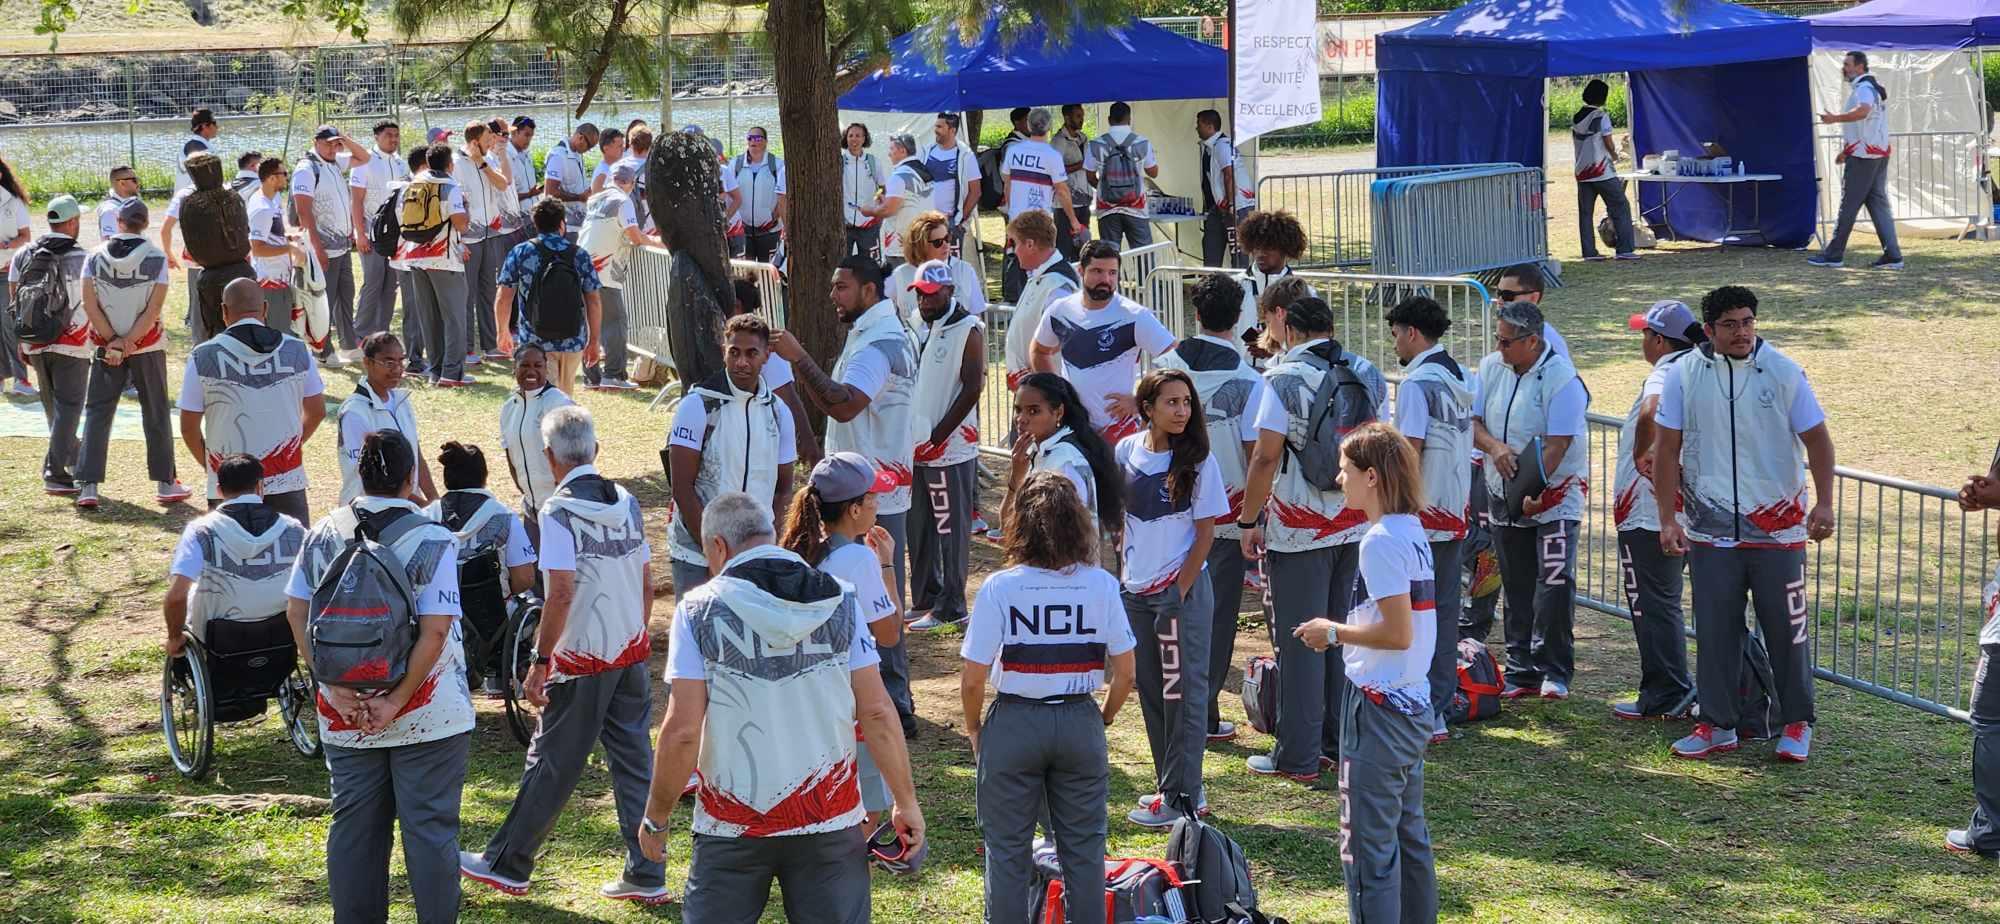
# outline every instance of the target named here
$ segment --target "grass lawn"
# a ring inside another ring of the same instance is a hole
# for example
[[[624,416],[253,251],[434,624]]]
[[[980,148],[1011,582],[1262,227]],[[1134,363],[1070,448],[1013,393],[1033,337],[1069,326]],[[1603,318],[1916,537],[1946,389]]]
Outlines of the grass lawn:
[[[1579,672],[1572,701],[1510,707],[1500,719],[1464,730],[1430,755],[1427,794],[1446,921],[2000,921],[1993,867],[1944,854],[1938,840],[1970,811],[1969,736],[1964,727],[1821,684],[1819,745],[1809,766],[1776,765],[1764,743],[1709,764],[1672,761],[1665,747],[1681,726],[1619,724],[1605,705],[1634,691],[1638,670],[1626,625],[1586,611],[1578,616]],[[212,777],[192,784],[173,774],[157,729],[163,577],[174,538],[197,507],[154,508],[138,442],[114,442],[106,507],[87,516],[37,490],[40,440],[0,440],[0,651],[0,887],[0,921],[319,921],[328,918],[322,860],[327,817],[312,802],[216,809],[178,800],[213,794],[326,794],[324,768],[291,752],[275,720],[220,729]],[[1671,247],[1636,264],[1573,264],[1548,303],[1591,381],[1597,410],[1622,413],[1643,372],[1624,317],[1660,296],[1695,300],[1709,286],[1740,281],[1765,295],[1764,333],[1803,361],[1828,408],[1844,462],[1930,482],[1953,481],[1986,460],[1992,373],[2000,353],[1985,244],[1909,241],[1910,269],[1901,275],[1810,270],[1799,253]],[[876,917],[889,922],[979,921],[981,883],[970,759],[957,719],[955,635],[912,641],[922,733],[912,749],[935,848],[922,881],[876,876]],[[1217,817],[1251,855],[1266,909],[1303,923],[1346,920],[1337,849],[1338,801],[1332,778],[1312,789],[1240,772],[1241,760],[1270,742],[1252,734],[1212,749],[1206,780]],[[677,909],[650,912],[610,905],[594,894],[621,862],[602,762],[579,788],[525,899],[469,890],[463,916],[472,921],[680,920]],[[639,494],[660,547],[666,494],[655,460],[667,420],[639,395],[583,395],[599,421],[605,470]],[[483,704],[464,801],[464,843],[476,847],[497,828],[517,785],[522,756],[495,704]],[[495,448],[496,412],[508,379],[489,369],[476,389],[416,395],[426,446],[461,438]],[[1112,853],[1158,855],[1164,840],[1119,818],[1151,776],[1140,720],[1130,712],[1112,732]],[[307,446],[316,511],[332,505],[338,479],[329,430]],[[1559,213],[1551,223],[1557,256],[1575,259],[1572,220]],[[1238,657],[1263,649],[1263,623],[1249,610]],[[654,624],[658,669],[672,600],[663,589]],[[669,881],[685,879],[686,838],[671,846]],[[351,373],[328,372],[330,398],[352,391]],[[991,546],[979,545],[975,582],[996,564]],[[1242,717],[1235,695],[1224,696],[1225,715]],[[173,356],[185,357],[186,341],[176,326]]]

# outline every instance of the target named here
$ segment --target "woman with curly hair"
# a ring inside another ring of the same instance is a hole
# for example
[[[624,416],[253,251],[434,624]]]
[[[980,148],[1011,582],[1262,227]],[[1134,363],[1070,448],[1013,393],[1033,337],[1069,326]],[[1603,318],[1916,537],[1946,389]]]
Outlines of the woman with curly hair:
[[[900,315],[916,330],[928,326],[918,315],[916,293],[909,287],[915,282],[917,270],[927,261],[942,260],[951,267],[954,280],[953,297],[973,315],[982,315],[987,307],[982,281],[976,268],[956,253],[956,247],[951,242],[949,221],[942,212],[931,210],[918,215],[909,225],[903,239],[903,262],[891,273],[889,286],[883,294],[894,302]]]
[[[1290,212],[1281,209],[1252,211],[1241,221],[1237,233],[1239,246],[1251,263],[1241,278],[1244,292],[1244,311],[1238,322],[1237,334],[1248,344],[1254,344],[1255,338],[1247,333],[1256,325],[1260,296],[1278,280],[1293,275],[1290,263],[1303,257],[1307,248],[1307,239],[1301,224]],[[1316,295],[1308,285],[1305,295]]]

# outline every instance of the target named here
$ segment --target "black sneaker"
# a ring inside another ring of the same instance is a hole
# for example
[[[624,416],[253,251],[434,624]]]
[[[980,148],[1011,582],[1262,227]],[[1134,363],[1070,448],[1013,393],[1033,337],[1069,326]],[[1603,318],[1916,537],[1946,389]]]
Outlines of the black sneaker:
[[[1898,271],[1904,269],[1905,265],[1903,259],[1896,259],[1892,260],[1886,257],[1883,257],[1871,263],[1869,268],[1881,270]]]

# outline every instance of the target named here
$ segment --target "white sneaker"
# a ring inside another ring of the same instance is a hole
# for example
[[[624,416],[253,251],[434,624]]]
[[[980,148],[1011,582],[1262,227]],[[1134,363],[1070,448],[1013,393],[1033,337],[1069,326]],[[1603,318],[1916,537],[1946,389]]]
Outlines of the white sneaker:
[[[645,906],[657,906],[671,903],[675,898],[664,885],[650,887],[634,885],[622,877],[605,883],[599,888],[600,896],[612,900],[629,901]]]
[[[30,398],[35,398],[39,396],[39,390],[27,381],[22,379],[16,379],[9,389],[9,393],[17,397]]]
[[[525,895],[529,889],[529,882],[522,880],[515,880],[504,877],[494,872],[481,853],[469,851],[460,851],[459,856],[460,873],[463,878],[479,883],[506,894],[516,896]]]

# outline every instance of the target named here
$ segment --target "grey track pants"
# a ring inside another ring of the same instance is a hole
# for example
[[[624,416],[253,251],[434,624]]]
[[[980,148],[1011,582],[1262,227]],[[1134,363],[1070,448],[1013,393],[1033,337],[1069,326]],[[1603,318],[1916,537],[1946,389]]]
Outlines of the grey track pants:
[[[762,919],[774,879],[782,889],[785,919],[793,924],[866,924],[870,921],[871,883],[867,865],[866,834],[858,827],[817,834],[765,837],[724,837],[694,834],[682,920],[695,924],[755,924]]]
[[[19,344],[13,332],[13,325],[4,321],[10,301],[9,278],[4,268],[0,268],[0,382],[10,378],[26,382],[28,369],[19,352]],[[190,300],[194,297],[194,288],[191,280],[189,288]],[[194,342],[198,344],[202,340],[197,333]]]
[[[976,501],[977,459],[946,466],[916,466],[915,484],[908,524],[910,555],[910,611],[929,611],[936,620],[951,622],[963,621],[969,613],[965,589],[969,569],[971,512]]]
[[[489,237],[469,245],[465,270],[466,288],[466,345],[469,350],[485,353],[497,349],[493,313],[497,289],[497,277],[507,253],[508,238],[503,237]]]
[[[1888,174],[1888,157],[1864,158],[1850,156],[1845,160],[1842,175],[1842,192],[1835,230],[1822,254],[1828,260],[1842,259],[1859,211],[1865,206],[1875,233],[1881,242],[1885,260],[1902,260],[1902,255],[1887,190]]]
[[[413,296],[433,379],[461,380],[464,375],[464,360],[467,350],[465,308],[467,302],[465,273],[445,270],[417,269],[411,271]]]
[[[1692,580],[1698,651],[1697,693],[1703,719],[1719,728],[1735,730],[1739,717],[1739,692],[1747,632],[1743,620],[1746,602],[1752,605],[1769,654],[1780,723],[1815,721],[1811,639],[1805,594],[1804,549],[1728,548],[1692,543],[1687,556]]]
[[[1028,921],[1029,889],[1033,876],[1033,837],[1038,818],[1048,827],[1063,867],[1066,893],[1086,897],[1101,894],[1109,785],[1108,754],[1101,714],[1091,697],[1083,695],[1047,703],[1003,695],[988,709],[983,725],[977,767],[977,815],[985,849],[985,921],[996,924]],[[1065,920],[1071,924],[1105,924],[1102,901],[1071,901]]]
[[[628,346],[628,319],[621,288],[606,286],[598,290],[601,306],[602,360],[600,364],[589,366],[584,369],[586,381],[594,387],[605,378],[622,379],[627,378]]]
[[[1208,574],[1197,575],[1184,599],[1175,584],[1145,596],[1122,590],[1123,603],[1135,638],[1136,689],[1153,760],[1156,790],[1170,797],[1183,794],[1193,800],[1200,796],[1207,729],[1208,675],[1213,606]]]
[[[1208,672],[1208,733],[1217,732],[1221,720],[1219,704],[1233,661],[1246,562],[1239,539],[1216,537],[1205,563],[1213,601]]]
[[[1265,557],[1268,605],[1279,672],[1280,688],[1276,761],[1279,771],[1296,774],[1317,774],[1321,757],[1338,758],[1341,729],[1341,704],[1346,688],[1345,669],[1338,646],[1319,653],[1292,636],[1294,628],[1314,618],[1342,619],[1349,608],[1358,561],[1358,542],[1300,552],[1268,552]]]
[[[1444,725],[1443,717],[1450,705],[1457,688],[1457,648],[1461,585],[1457,579],[1463,540],[1429,543],[1434,562],[1436,631],[1433,655],[1428,675],[1433,711],[1439,729]]]
[[[1579,231],[1583,256],[1589,258],[1598,256],[1595,210],[1596,200],[1602,199],[1615,227],[1614,239],[1616,254],[1630,254],[1635,250],[1633,221],[1630,204],[1626,197],[1624,183],[1614,178],[1577,183]]]
[[[164,350],[128,355],[120,366],[109,366],[98,360],[91,364],[84,408],[84,421],[80,460],[74,475],[78,482],[103,482],[106,473],[108,450],[115,414],[124,388],[129,382],[137,391],[147,452],[147,476],[154,481],[175,480],[177,443],[172,415],[172,403],[167,391],[167,355]]]
[[[355,317],[355,305],[356,287],[352,252],[329,257],[325,269],[327,290],[326,295],[332,329],[329,339],[330,345],[345,349],[356,349],[359,345]]]
[[[670,562],[676,600],[684,599],[692,591],[708,581],[710,576],[706,564],[698,565],[674,559]]]
[[[905,639],[896,645],[877,648],[881,660],[879,668],[886,690],[895,704],[907,737],[915,727],[914,706],[910,683],[908,654]],[[888,590],[899,599],[907,600],[907,567],[906,539],[908,511],[894,514],[878,514],[877,523],[889,533],[896,545],[892,556],[894,583]]]
[[[470,733],[424,743],[384,748],[348,748],[325,744],[333,816],[326,842],[327,877],[335,924],[385,924],[389,918],[389,869],[393,835],[400,829],[407,875],[418,922],[425,924],[456,922],[460,900],[459,825],[462,788],[466,774]]]
[[[1972,763],[1973,784],[1976,802],[1967,830],[1974,848],[1982,850],[2000,850],[2000,644],[1988,644],[1983,646],[1973,685],[1970,714],[1974,733]]]
[[[1494,543],[1502,573],[1505,610],[1503,629],[1507,658],[1505,680],[1522,688],[1550,680],[1569,685],[1574,669],[1573,623],[1577,522],[1560,520],[1534,526],[1494,526]]]
[[[1671,715],[1685,708],[1694,686],[1687,669],[1687,649],[1682,608],[1684,558],[1666,555],[1660,548],[1658,531],[1634,529],[1619,531],[1618,538],[1623,584],[1632,619],[1641,670],[1637,707],[1645,715]]]
[[[1134,249],[1153,244],[1153,233],[1151,224],[1147,219],[1123,213],[1108,212],[1098,215],[1098,230],[1100,238],[1124,250]]]
[[[1429,924],[1437,919],[1438,906],[1434,862],[1423,806],[1423,756],[1430,732],[1430,717],[1409,716],[1377,703],[1352,685],[1348,686],[1341,740],[1340,778],[1341,808],[1340,852],[1349,903],[1349,920],[1358,924]]]
[[[386,258],[373,251],[359,255],[362,280],[357,294],[354,315],[354,326],[357,339],[365,339],[368,335],[389,330],[395,314],[401,272],[391,269]],[[407,355],[413,355],[412,346],[406,343],[404,347]]]
[[[428,371],[434,368],[432,364],[436,358],[427,349],[422,320],[416,301],[415,288],[415,271],[397,269],[394,273],[402,311],[400,330],[406,354],[406,367]]]
[[[73,485],[78,466],[80,445],[78,434],[86,400],[91,360],[45,351],[29,357],[35,370],[40,400],[50,432],[42,470],[44,480],[64,485]]]
[[[623,876],[633,885],[656,886],[664,883],[664,866],[643,857],[636,837],[649,792],[653,755],[649,734],[650,691],[646,664],[634,664],[617,670],[568,680],[548,687],[549,704],[542,714],[529,750],[520,789],[506,817],[483,852],[496,874],[524,881],[532,876],[537,851],[550,836],[584,769],[594,744],[602,741],[612,781],[618,825],[628,851]]]

